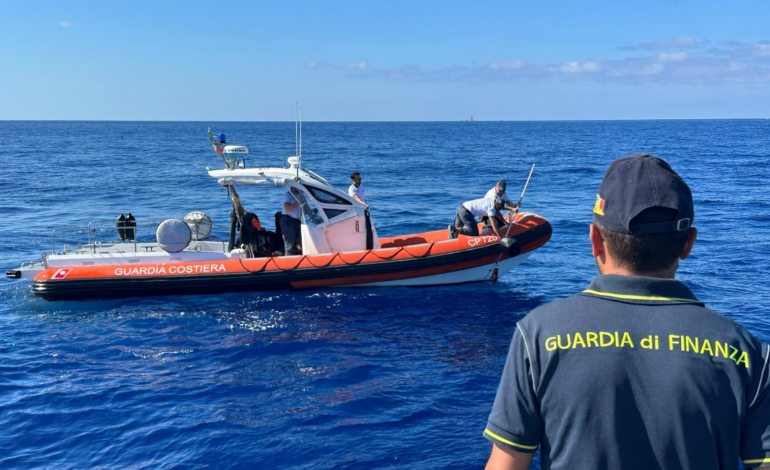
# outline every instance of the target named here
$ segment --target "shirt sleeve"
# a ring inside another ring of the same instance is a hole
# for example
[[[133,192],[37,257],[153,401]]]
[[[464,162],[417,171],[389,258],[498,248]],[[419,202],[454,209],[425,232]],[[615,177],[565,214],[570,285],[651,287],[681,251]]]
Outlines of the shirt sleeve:
[[[534,387],[530,355],[522,327],[518,325],[511,342],[506,362],[493,407],[484,434],[487,439],[499,445],[506,446],[520,452],[532,453],[536,451],[540,443],[542,434],[542,427],[539,410],[539,403]]]
[[[762,355],[761,360],[762,368],[759,374],[759,380],[752,397],[749,396],[749,405],[746,411],[741,437],[740,452],[742,462],[745,468],[753,468],[763,466],[770,466],[770,373],[768,361],[770,350],[767,344],[762,344]]]
[[[486,211],[487,216],[492,217],[496,216],[495,215],[495,207],[494,202],[491,202],[492,203],[488,205]],[[489,200],[488,200],[484,202],[490,202]]]

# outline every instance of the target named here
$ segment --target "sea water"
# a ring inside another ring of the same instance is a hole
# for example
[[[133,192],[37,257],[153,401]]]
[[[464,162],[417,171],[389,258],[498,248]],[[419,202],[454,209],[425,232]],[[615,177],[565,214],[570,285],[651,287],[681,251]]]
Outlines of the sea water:
[[[740,323],[764,341],[770,341],[770,240],[770,120],[702,120],[694,121],[550,122],[304,123],[302,163],[345,191],[352,171],[361,171],[374,223],[381,237],[447,228],[459,203],[483,196],[501,177],[507,180],[510,199],[518,200],[532,164],[537,164],[521,208],[549,219],[554,238],[497,283],[418,288],[359,288],[134,298],[107,301],[49,302],[33,297],[28,281],[0,280],[0,468],[342,468],[483,468],[491,446],[482,436],[516,321],[539,305],[583,290],[596,273],[587,236],[597,188],[610,161],[627,153],[646,152],[665,158],[689,183],[694,193],[698,241],[677,275],[709,306]],[[51,228],[83,227],[93,220],[109,227],[119,214],[131,212],[141,224],[203,210],[215,223],[214,237],[225,239],[230,206],[226,193],[204,170],[223,166],[210,147],[205,132],[226,133],[229,143],[249,146],[248,167],[279,166],[295,151],[295,123],[197,122],[0,122],[0,267],[10,270],[51,250]],[[279,188],[242,188],[242,202],[270,228],[283,194]],[[86,234],[58,231],[56,251],[87,240]],[[112,229],[94,234],[104,241],[118,238]],[[138,236],[152,238],[152,230],[140,228]]]

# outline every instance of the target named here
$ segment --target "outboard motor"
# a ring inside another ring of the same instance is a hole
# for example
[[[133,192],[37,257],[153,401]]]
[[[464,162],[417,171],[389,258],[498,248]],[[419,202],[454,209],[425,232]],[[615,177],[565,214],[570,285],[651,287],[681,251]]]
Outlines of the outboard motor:
[[[227,145],[225,134],[220,134],[215,138],[209,127],[208,134],[212,146],[215,151],[222,159],[226,168],[231,170],[236,168],[236,163],[239,158],[243,158],[249,153],[247,147],[235,145]],[[245,158],[240,163],[240,168],[245,168]]]

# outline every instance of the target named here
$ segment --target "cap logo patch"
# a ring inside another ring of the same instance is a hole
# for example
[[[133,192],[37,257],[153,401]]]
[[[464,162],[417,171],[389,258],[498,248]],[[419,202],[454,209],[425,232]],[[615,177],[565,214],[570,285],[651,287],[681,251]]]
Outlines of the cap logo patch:
[[[603,199],[597,194],[595,205],[593,211],[593,212],[602,216],[605,216],[604,212],[605,200]]]

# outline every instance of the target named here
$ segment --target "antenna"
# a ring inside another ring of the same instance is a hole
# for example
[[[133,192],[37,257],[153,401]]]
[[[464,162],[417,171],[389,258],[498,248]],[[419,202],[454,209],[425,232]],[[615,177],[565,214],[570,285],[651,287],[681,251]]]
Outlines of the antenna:
[[[297,177],[298,179],[299,169],[301,165],[302,145],[302,110],[300,107],[299,112],[299,149],[298,153],[297,172]]]
[[[298,156],[298,145],[299,147],[298,138],[298,125],[297,106],[297,102],[295,102],[295,156]]]
[[[300,161],[301,163],[302,151],[302,108],[300,108],[299,113],[299,153]]]

